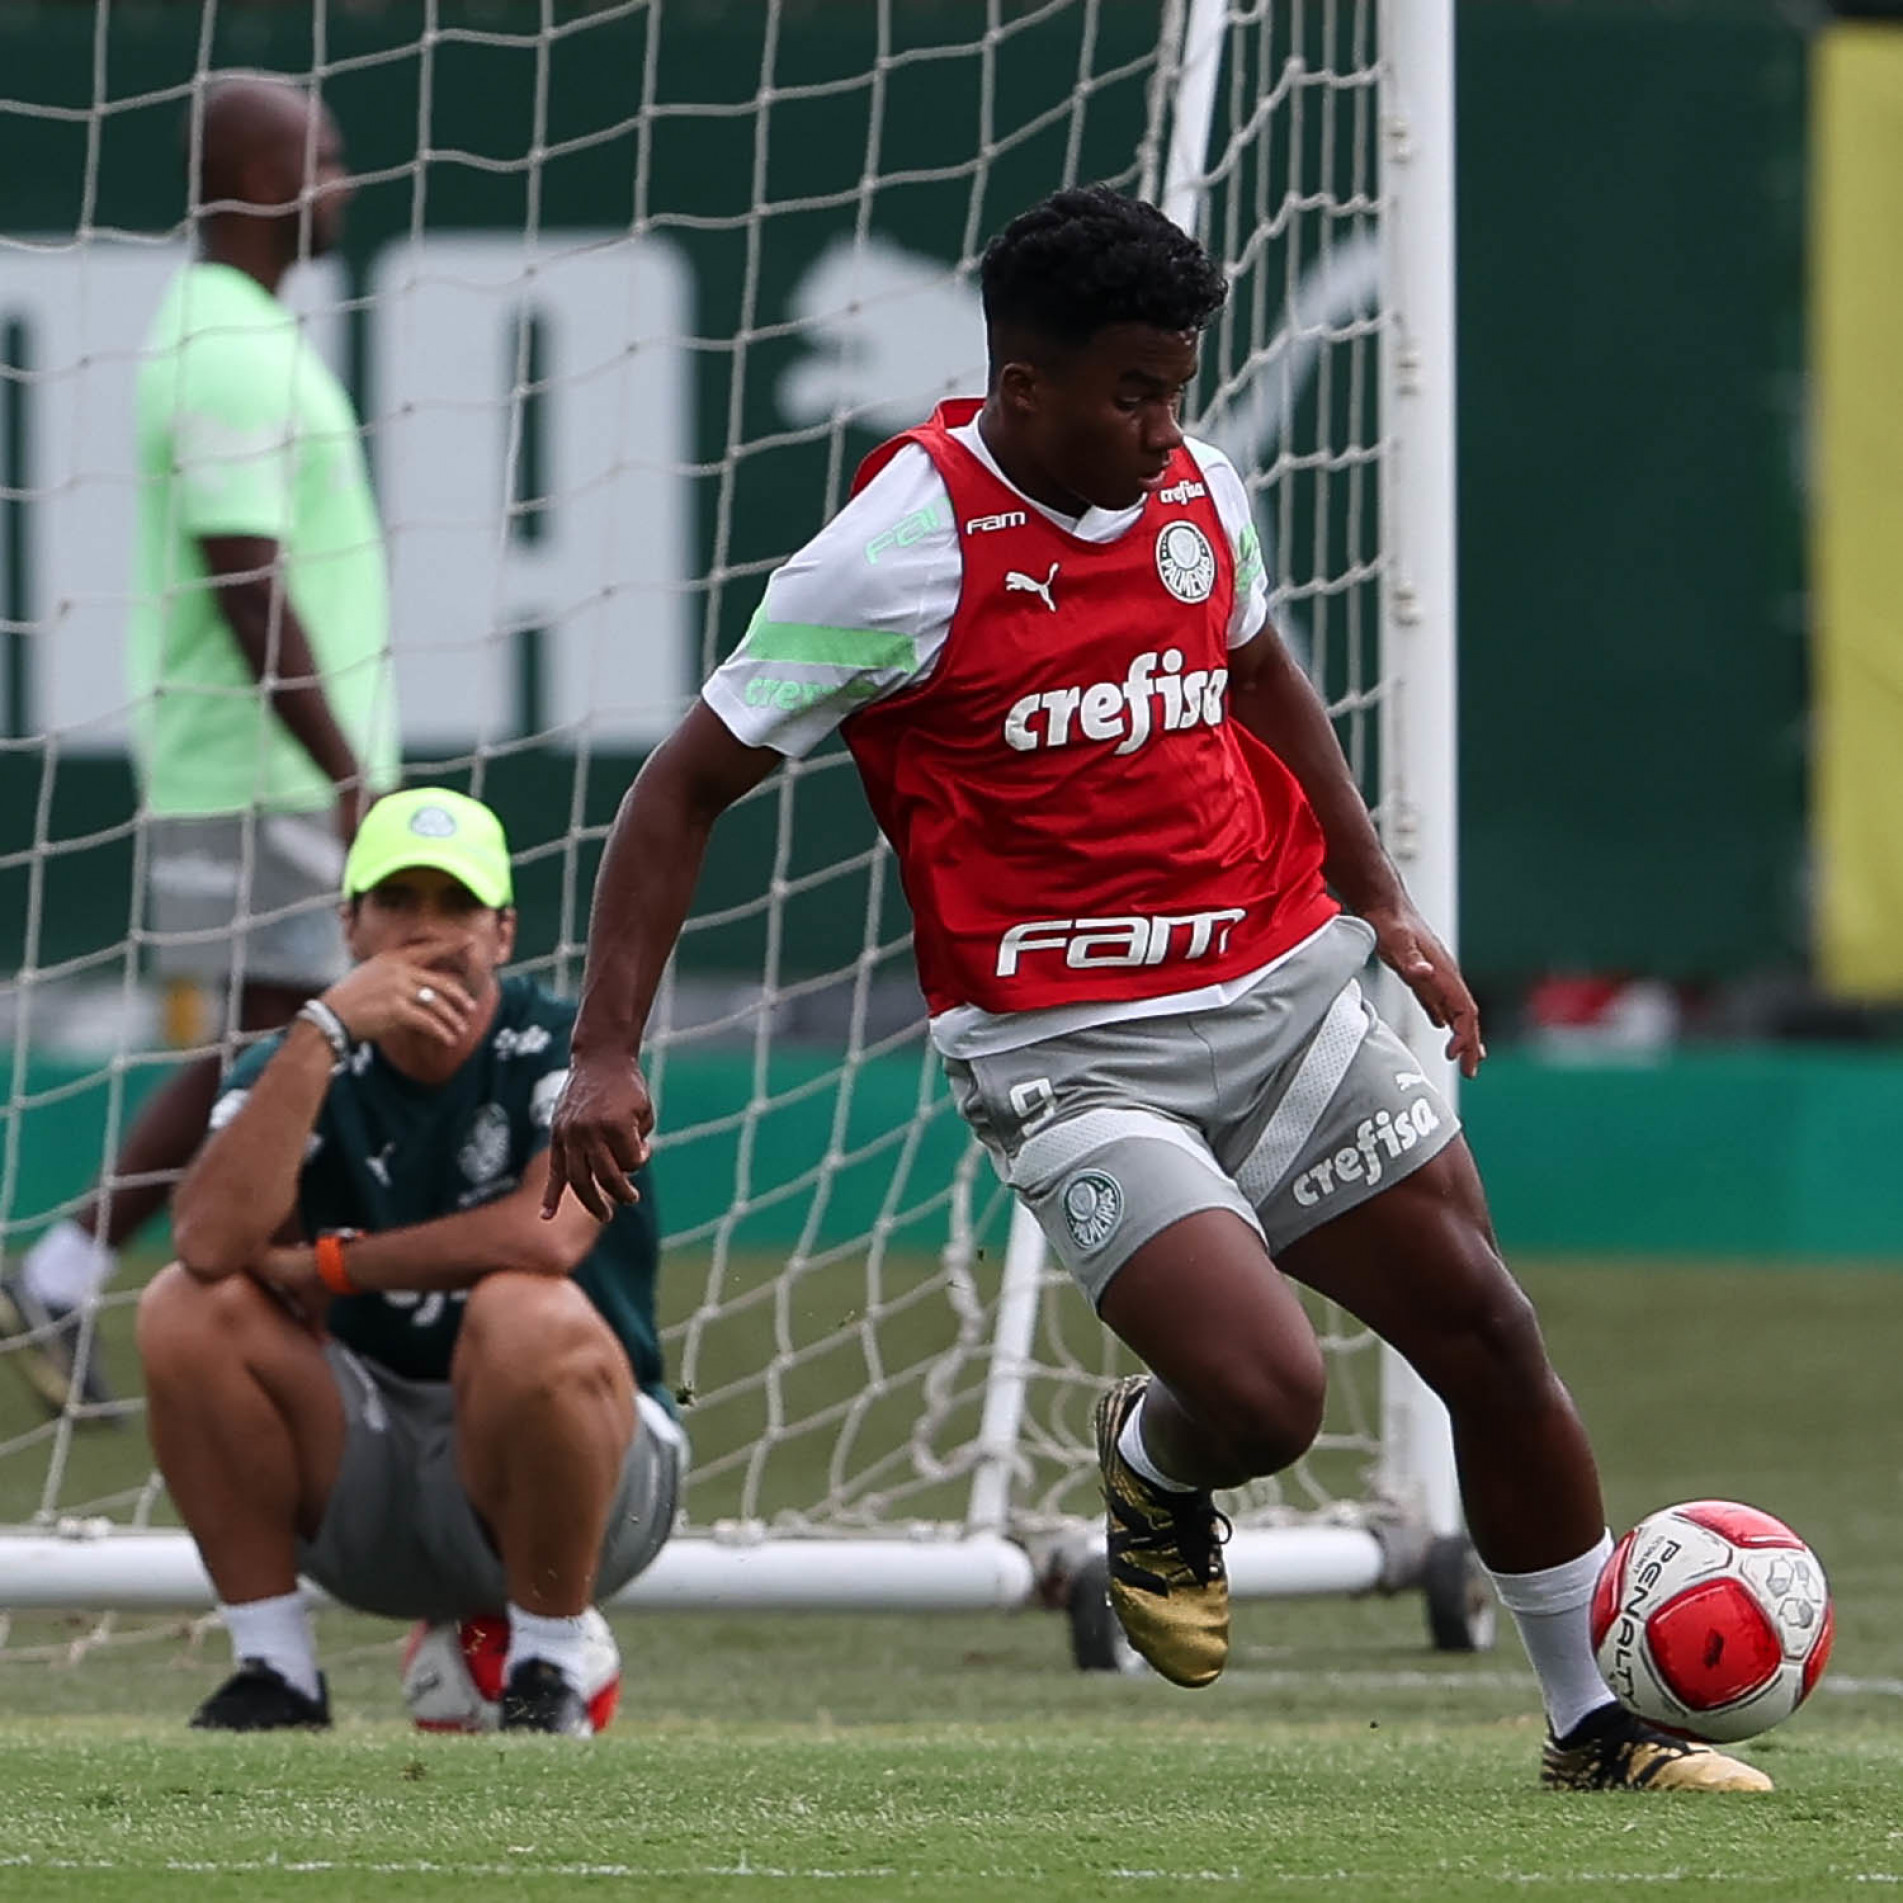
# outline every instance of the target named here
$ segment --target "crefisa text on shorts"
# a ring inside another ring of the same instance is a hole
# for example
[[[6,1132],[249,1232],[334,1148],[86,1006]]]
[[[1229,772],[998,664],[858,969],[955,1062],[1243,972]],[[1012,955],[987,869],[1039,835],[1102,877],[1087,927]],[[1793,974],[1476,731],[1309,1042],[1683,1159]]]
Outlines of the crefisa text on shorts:
[[[1413,1148],[1419,1141],[1440,1128],[1440,1119],[1427,1099],[1421,1098],[1393,1113],[1384,1109],[1357,1125],[1355,1146],[1345,1146],[1301,1172],[1290,1186],[1295,1202],[1309,1208],[1351,1183],[1377,1184],[1385,1173],[1383,1156],[1392,1161]]]

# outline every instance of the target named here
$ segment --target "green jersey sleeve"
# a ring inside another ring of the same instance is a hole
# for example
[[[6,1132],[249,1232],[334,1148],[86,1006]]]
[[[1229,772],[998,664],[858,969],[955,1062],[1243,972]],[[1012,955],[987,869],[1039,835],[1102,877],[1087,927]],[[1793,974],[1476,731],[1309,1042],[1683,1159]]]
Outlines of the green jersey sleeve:
[[[224,1128],[239,1112],[260,1075],[284,1042],[284,1032],[277,1032],[253,1044],[239,1056],[225,1074],[209,1120],[208,1131],[214,1133]]]
[[[180,342],[170,430],[178,527],[188,535],[252,535],[283,542],[292,538],[296,472],[297,338],[275,330],[247,335],[209,329],[189,335]]]

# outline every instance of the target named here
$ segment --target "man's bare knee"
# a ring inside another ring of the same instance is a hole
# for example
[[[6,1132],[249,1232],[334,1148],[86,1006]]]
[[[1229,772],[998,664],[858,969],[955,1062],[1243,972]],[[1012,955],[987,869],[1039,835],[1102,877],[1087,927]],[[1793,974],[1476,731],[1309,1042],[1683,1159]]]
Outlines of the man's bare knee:
[[[559,1347],[605,1328],[591,1303],[570,1278],[521,1272],[501,1272],[484,1277],[469,1290],[456,1353],[484,1362],[514,1359],[518,1350],[532,1342]]]
[[[280,1318],[266,1294],[249,1276],[238,1275],[207,1282],[174,1261],[155,1276],[139,1297],[134,1338],[141,1359],[148,1367],[213,1354],[225,1360],[232,1353],[233,1337],[261,1329]]]
[[[632,1385],[621,1346],[584,1293],[567,1278],[505,1272],[486,1277],[470,1292],[455,1351],[452,1376],[459,1395],[479,1393],[486,1408],[548,1395],[611,1395]]]
[[[137,1333],[142,1350],[147,1329],[163,1329],[171,1325],[179,1311],[194,1299],[194,1293],[203,1286],[179,1262],[175,1261],[158,1271],[142,1291],[137,1304]]]

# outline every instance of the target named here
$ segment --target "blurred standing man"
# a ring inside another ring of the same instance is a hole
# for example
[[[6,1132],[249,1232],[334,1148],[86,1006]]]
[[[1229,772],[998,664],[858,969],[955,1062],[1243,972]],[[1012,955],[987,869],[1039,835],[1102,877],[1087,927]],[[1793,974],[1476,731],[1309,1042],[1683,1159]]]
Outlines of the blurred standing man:
[[[344,948],[335,903],[344,858],[366,799],[395,784],[398,770],[384,547],[353,405],[277,294],[291,265],[334,247],[350,194],[339,129],[327,109],[293,84],[265,76],[229,75],[206,87],[190,150],[199,256],[174,278],[148,333],[137,385],[139,502],[128,646],[142,802],[149,819],[145,928],[156,937],[156,972],[222,986],[234,1028],[251,1033],[279,1027],[344,969]],[[221,1069],[215,1053],[177,1072],[141,1111],[107,1180],[0,1282],[0,1337],[27,1337],[13,1358],[49,1408],[63,1410],[76,1383],[87,1404],[109,1399],[83,1317],[116,1268],[116,1251],[160,1209],[205,1132]]]

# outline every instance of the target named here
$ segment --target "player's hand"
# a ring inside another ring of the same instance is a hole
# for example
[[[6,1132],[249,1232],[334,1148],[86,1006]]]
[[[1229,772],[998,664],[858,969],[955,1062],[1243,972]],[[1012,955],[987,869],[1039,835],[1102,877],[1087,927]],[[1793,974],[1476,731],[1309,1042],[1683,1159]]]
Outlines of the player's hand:
[[[576,1056],[552,1119],[548,1179],[541,1213],[545,1221],[554,1218],[566,1188],[597,1221],[609,1220],[618,1205],[632,1205],[640,1197],[629,1178],[647,1162],[654,1119],[653,1105],[638,1064],[629,1055]]]
[[[455,1045],[465,1036],[477,1010],[474,1001],[458,981],[430,968],[404,952],[390,951],[370,957],[322,994],[322,1001],[338,1016],[353,1039],[377,1041],[399,1031],[446,1045]]]
[[[1404,981],[1435,1026],[1450,1031],[1445,1056],[1459,1064],[1462,1075],[1471,1081],[1485,1057],[1478,1007],[1455,961],[1410,902],[1402,901],[1394,905],[1372,909],[1362,915],[1376,933],[1378,956]]]
[[[307,1245],[269,1247],[249,1273],[290,1312],[294,1319],[314,1334],[322,1335],[332,1293],[317,1271],[314,1250]]]

